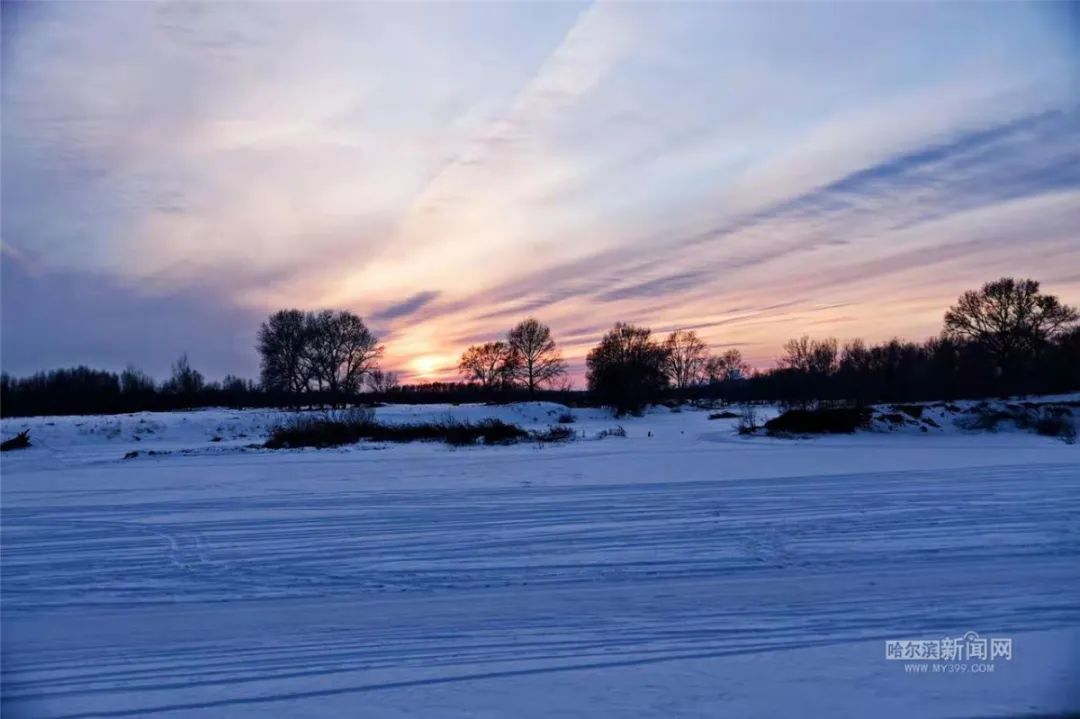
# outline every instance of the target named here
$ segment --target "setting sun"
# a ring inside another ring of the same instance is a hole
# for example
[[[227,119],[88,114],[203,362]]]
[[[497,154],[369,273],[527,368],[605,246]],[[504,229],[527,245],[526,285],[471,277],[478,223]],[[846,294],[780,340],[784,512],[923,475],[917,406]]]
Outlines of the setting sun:
[[[443,363],[442,357],[430,355],[426,355],[415,358],[412,363],[412,368],[417,378],[424,379],[432,379],[437,375]]]

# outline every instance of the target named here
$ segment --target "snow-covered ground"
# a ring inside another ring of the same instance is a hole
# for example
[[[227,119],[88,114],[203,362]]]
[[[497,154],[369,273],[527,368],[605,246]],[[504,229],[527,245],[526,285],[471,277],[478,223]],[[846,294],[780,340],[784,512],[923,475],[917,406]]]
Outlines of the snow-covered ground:
[[[1028,433],[903,432],[792,440],[737,436],[734,419],[708,420],[708,411],[658,409],[640,418],[614,420],[602,410],[572,410],[580,439],[563,445],[451,448],[438,444],[364,444],[333,450],[254,450],[282,413],[218,410],[182,413],[3,420],[4,437],[29,427],[34,447],[2,456],[2,708],[4,717],[176,716],[303,717],[789,716],[980,717],[1049,714],[1080,710],[1080,447]],[[957,638],[967,632],[1012,639],[1012,659],[914,663],[886,658],[885,640]],[[380,421],[498,416],[532,429],[547,427],[565,410],[553,404],[379,408]],[[596,438],[618,424],[628,436]]]

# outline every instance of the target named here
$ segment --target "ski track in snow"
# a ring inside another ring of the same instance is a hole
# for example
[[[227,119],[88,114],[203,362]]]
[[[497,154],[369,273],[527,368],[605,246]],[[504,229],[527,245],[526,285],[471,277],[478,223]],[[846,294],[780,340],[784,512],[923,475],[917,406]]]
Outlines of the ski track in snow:
[[[324,462],[310,453],[232,457],[172,457],[146,462],[95,462],[59,467],[5,466],[3,520],[3,707],[5,716],[143,716],[172,711],[226,716],[246,706],[271,714],[290,706],[297,716],[317,714],[320,700],[345,696],[363,706],[371,692],[682,662],[894,638],[956,635],[967,630],[1006,635],[1080,626],[1080,462],[1057,448],[1039,463],[1012,464],[1009,452],[998,452],[998,464],[965,468],[872,470],[725,479],[726,454],[758,452],[752,443],[725,449],[700,432],[666,461],[662,450],[643,463],[679,468],[618,482],[639,445],[619,440],[526,453],[515,449],[356,453]],[[362,476],[373,471],[381,480],[368,489]]]

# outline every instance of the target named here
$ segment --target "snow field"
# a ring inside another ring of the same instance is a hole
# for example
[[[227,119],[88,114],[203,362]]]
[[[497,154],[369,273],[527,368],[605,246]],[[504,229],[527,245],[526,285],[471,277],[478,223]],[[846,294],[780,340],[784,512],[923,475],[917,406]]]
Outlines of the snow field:
[[[815,716],[999,716],[1080,710],[1080,471],[1080,449],[1052,439],[1021,433],[862,434],[797,441],[735,435],[735,420],[707,420],[707,411],[659,409],[643,417],[615,420],[601,410],[571,410],[584,440],[556,446],[450,448],[439,444],[361,445],[333,450],[248,451],[282,415],[228,410],[116,417],[3,420],[4,434],[30,425],[34,448],[2,458],[3,716]],[[968,631],[1013,638],[1015,656],[986,675],[917,675],[885,657],[884,640],[961,635]],[[388,407],[377,410],[382,421],[412,421],[430,416],[497,417],[535,429],[553,424],[562,407],[534,403],[501,407]],[[628,437],[593,438],[620,423]],[[127,451],[162,451],[124,461]]]

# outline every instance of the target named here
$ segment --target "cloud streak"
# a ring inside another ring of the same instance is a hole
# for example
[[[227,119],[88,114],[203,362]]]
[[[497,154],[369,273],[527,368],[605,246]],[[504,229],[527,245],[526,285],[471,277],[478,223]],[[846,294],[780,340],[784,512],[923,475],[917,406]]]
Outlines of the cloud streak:
[[[438,291],[428,291],[418,293],[400,302],[396,303],[376,312],[372,313],[371,318],[378,321],[395,320],[410,316],[440,296]]]
[[[1076,42],[1056,5],[854,5],[840,17],[825,6],[683,5],[199,5],[148,2],[4,5],[3,229],[5,334],[17,326],[18,346],[4,342],[4,368],[129,357],[158,368],[168,361],[144,344],[145,331],[109,329],[110,354],[87,332],[63,338],[22,324],[7,308],[35,303],[42,328],[63,308],[40,298],[48,282],[103,288],[111,312],[141,314],[170,302],[201,318],[206,296],[229,318],[185,335],[185,343],[231,348],[277,306],[348,307],[379,323],[391,366],[451,366],[466,342],[499,337],[520,316],[536,313],[553,326],[575,364],[610,323],[627,319],[657,328],[696,327],[713,346],[743,345],[754,362],[767,365],[782,340],[807,328],[842,336],[934,333],[945,304],[966,288],[1005,273],[1031,274],[1069,301],[1080,302],[1080,279],[1068,270],[1080,257],[1080,103],[1075,66]],[[211,371],[250,371],[231,349],[216,356]]]

